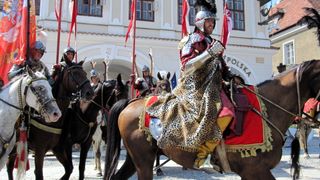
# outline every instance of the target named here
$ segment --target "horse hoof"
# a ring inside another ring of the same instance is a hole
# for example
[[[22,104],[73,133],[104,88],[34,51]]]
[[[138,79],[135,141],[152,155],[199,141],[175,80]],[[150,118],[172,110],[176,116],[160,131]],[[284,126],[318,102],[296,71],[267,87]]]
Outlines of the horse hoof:
[[[309,154],[305,154],[304,157],[305,159],[309,159],[310,158]]]
[[[164,174],[161,169],[158,169],[156,173],[158,177],[159,176],[163,176]]]
[[[102,175],[102,173],[97,173],[97,177],[101,177]]]

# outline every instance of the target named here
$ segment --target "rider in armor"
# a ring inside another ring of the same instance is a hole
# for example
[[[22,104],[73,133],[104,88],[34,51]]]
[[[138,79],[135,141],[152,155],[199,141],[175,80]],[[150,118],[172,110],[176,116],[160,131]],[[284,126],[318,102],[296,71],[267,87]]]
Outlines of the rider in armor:
[[[98,72],[94,69],[93,68],[90,72],[91,85],[95,91],[96,90],[102,85],[102,84],[100,80]]]
[[[49,82],[51,81],[49,71],[45,64],[41,61],[41,59],[46,51],[46,47],[44,45],[41,41],[35,41],[31,46],[30,53],[28,59],[21,64],[19,65],[17,64],[13,65],[13,66],[8,73],[8,80],[10,80],[17,75],[21,74],[24,72],[25,68],[26,65],[34,71],[38,71],[43,72],[44,75],[48,78]]]
[[[60,63],[61,64],[55,64],[52,69],[52,75],[51,73],[52,78],[56,81],[58,77],[58,75],[63,69],[71,66],[75,64],[73,61],[73,60],[75,56],[76,52],[72,47],[68,47],[64,49],[64,52],[61,58]]]
[[[162,134],[159,137],[159,132],[155,131],[158,137],[157,141],[159,148],[179,148],[186,151],[198,153],[194,163],[194,168],[202,168],[203,164],[219,143],[222,138],[222,134],[225,129],[232,119],[234,110],[232,105],[222,88],[222,82],[230,80],[232,76],[221,54],[225,49],[221,42],[211,37],[213,31],[216,23],[216,8],[214,3],[214,8],[212,5],[202,6],[196,15],[194,32],[183,38],[179,44],[182,75],[177,86],[170,95],[163,96],[159,96],[157,101],[151,107],[147,108],[147,112],[153,117],[160,118],[162,126],[160,129]],[[160,123],[153,122],[158,125]],[[227,111],[224,111],[226,107]],[[223,114],[218,113],[223,112]]]
[[[157,83],[155,78],[152,76],[151,76],[149,67],[145,65],[144,65],[142,69],[142,71],[143,77],[146,82],[148,85],[150,90],[153,92],[156,86],[156,82]]]

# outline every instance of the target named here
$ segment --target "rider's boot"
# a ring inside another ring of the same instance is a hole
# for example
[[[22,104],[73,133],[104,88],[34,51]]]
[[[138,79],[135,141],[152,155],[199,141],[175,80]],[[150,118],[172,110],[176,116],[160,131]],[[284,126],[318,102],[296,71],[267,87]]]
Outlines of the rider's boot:
[[[213,152],[215,148],[220,142],[219,140],[217,141],[213,140],[209,140],[199,147],[199,151],[198,152],[197,157],[194,163],[194,168],[199,169],[201,169],[203,165],[210,165],[210,161],[211,157],[209,155]],[[218,126],[222,132],[224,131],[232,119],[232,116],[225,116],[217,119],[217,122]],[[214,164],[212,168],[216,168]],[[209,163],[204,163],[207,162]]]

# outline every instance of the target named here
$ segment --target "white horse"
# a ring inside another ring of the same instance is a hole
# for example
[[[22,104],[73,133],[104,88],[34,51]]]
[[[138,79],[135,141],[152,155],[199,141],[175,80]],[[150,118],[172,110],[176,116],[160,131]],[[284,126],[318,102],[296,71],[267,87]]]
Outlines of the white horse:
[[[24,112],[24,107],[27,105],[33,108],[37,111],[44,117],[47,122],[57,122],[61,115],[61,112],[53,96],[51,91],[51,87],[48,82],[46,78],[42,73],[38,72],[34,72],[27,67],[27,73],[24,75],[18,76],[12,80],[9,84],[3,87],[0,91],[0,170],[3,168],[8,159],[8,155],[12,150],[16,141],[15,128],[15,124],[20,115]]]

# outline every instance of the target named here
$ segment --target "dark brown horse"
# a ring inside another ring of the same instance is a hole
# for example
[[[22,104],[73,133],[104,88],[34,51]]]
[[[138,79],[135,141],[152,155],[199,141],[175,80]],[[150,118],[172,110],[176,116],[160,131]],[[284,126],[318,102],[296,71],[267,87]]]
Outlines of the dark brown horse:
[[[65,169],[72,170],[70,171],[66,171],[62,179],[69,179],[72,172],[73,167],[72,160],[72,145],[76,143],[80,144],[81,149],[80,150],[79,177],[80,180],[84,179],[85,166],[87,155],[92,143],[92,137],[97,127],[97,118],[99,110],[103,110],[103,113],[107,113],[114,103],[120,99],[128,99],[128,89],[126,85],[122,83],[121,75],[119,74],[116,80],[109,80],[102,83],[95,92],[94,98],[87,104],[80,103],[79,101],[73,105],[72,109],[67,112],[66,117],[69,123],[67,127],[69,133],[67,137],[61,141],[57,147],[58,151],[55,151],[55,154],[60,161],[62,162]],[[67,159],[65,159],[65,154],[67,154]]]
[[[283,73],[271,80],[266,81],[258,85],[257,87],[267,110],[269,123],[268,124],[272,132],[271,134],[273,139],[272,143],[273,149],[268,152],[257,152],[257,157],[250,157],[242,158],[240,153],[231,152],[227,152],[227,157],[229,161],[232,171],[236,173],[243,179],[253,180],[262,179],[275,179],[270,170],[274,168],[280,161],[282,154],[282,147],[284,142],[283,135],[293,122],[293,114],[298,114],[299,110],[297,106],[298,100],[304,104],[308,98],[316,96],[320,88],[320,60],[311,60],[303,63],[299,66]],[[152,179],[153,175],[153,164],[158,148],[155,141],[151,145],[146,139],[144,132],[139,129],[139,117],[145,109],[145,100],[141,99],[128,104],[128,101],[120,101],[114,105],[111,111],[108,127],[108,136],[106,156],[105,179],[127,179],[137,171],[137,175],[139,179],[144,180]],[[170,149],[162,149],[163,153],[168,156],[172,160],[181,165],[188,168],[193,169],[194,160],[196,159],[196,153],[187,152],[177,148]],[[127,157],[125,162],[118,172],[115,174],[119,156],[121,137],[127,150]],[[298,88],[300,93],[298,97]],[[299,79],[298,83],[295,79]]]
[[[64,69],[59,76],[57,81],[58,85],[56,91],[54,92],[57,103],[59,107],[62,112],[62,116],[58,122],[52,123],[47,123],[40,117],[29,117],[29,132],[28,143],[29,149],[33,150],[35,154],[35,172],[36,179],[40,180],[43,179],[43,170],[42,172],[44,158],[45,154],[51,149],[54,153],[59,151],[57,146],[60,140],[65,134],[66,129],[65,127],[69,120],[64,118],[70,102],[72,100],[75,98],[80,98],[90,100],[94,93],[86,74],[82,67],[83,61],[70,67]],[[13,178],[12,172],[15,158],[16,154],[12,154],[9,158],[9,162],[7,164],[7,170],[9,179],[12,180]]]

